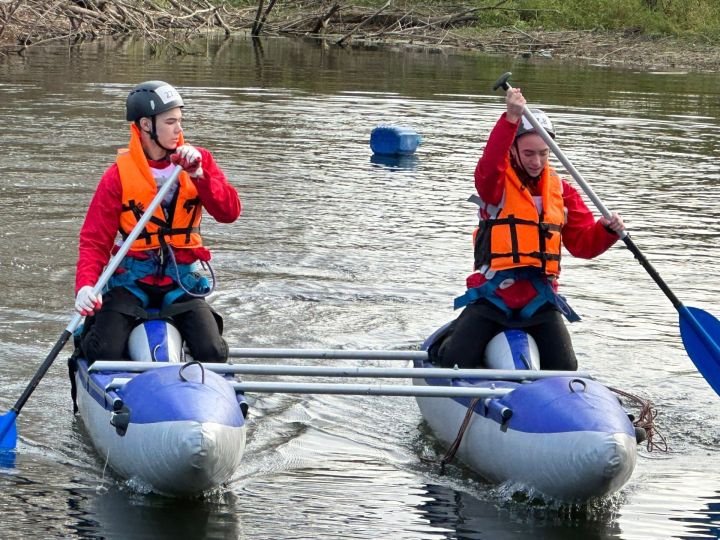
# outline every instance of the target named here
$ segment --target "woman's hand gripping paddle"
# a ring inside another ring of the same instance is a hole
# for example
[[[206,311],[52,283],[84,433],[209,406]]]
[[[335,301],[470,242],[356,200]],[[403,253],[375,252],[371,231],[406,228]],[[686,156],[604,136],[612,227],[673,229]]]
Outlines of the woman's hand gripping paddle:
[[[6,414],[0,416],[0,449],[15,449],[17,442],[17,434],[16,419],[22,408],[52,364],[59,353],[82,321],[83,316],[76,312],[70,323],[62,333],[60,337],[15,404]],[[157,207],[174,184],[182,170],[181,166],[176,166],[171,176],[158,192],[146,209],[137,224],[125,240],[119,250],[109,262],[93,289],[94,294],[99,294],[115,271],[133,243],[144,229]]]
[[[720,322],[711,314],[698,308],[686,307],[675,295],[626,232],[622,231],[620,237],[639,262],[669,299],[678,312],[681,335],[686,351],[698,370],[719,396],[720,394]],[[610,219],[611,214],[580,174],[537,120],[527,106],[524,106],[523,115],[527,119],[592,201],[605,218]],[[493,91],[501,87],[507,92],[512,86],[507,82],[511,75],[509,72],[502,75],[493,86]]]

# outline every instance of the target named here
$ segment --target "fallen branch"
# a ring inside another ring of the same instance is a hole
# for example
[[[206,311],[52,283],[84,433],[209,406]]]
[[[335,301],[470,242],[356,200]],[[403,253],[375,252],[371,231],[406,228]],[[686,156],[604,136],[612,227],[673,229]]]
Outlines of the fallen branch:
[[[317,34],[326,28],[330,19],[340,8],[339,3],[334,3],[327,11],[318,17],[315,25],[310,32],[312,34]]]
[[[167,0],[161,5],[155,0],[11,0],[0,0],[0,33],[5,42],[0,44],[2,50],[20,52],[32,46],[51,41],[65,40],[74,43],[81,39],[95,39],[102,36],[131,35],[141,37],[149,45],[168,41],[161,32],[171,30],[184,30],[190,34],[212,27],[222,28],[227,36],[239,28],[234,28],[224,20],[220,11],[226,4],[221,0],[215,6],[208,0]],[[169,51],[180,50],[182,47],[168,47]],[[235,13],[244,13],[243,9]]]
[[[208,0],[204,0],[206,5],[214,11],[213,15],[215,19],[225,32],[225,36],[231,35],[232,31],[222,18],[219,12],[220,8],[212,5]]]
[[[360,28],[368,22],[374,19],[378,15],[391,5],[392,0],[388,0],[381,8],[369,17],[364,20],[358,24],[349,32],[336,41],[336,45],[340,46],[344,46],[345,42]]]
[[[2,25],[0,28],[0,37],[2,36],[6,29],[9,21],[11,21],[13,16],[16,11],[20,6],[23,0],[18,0],[13,4],[11,4],[7,11],[3,7],[2,10],[3,16]]]

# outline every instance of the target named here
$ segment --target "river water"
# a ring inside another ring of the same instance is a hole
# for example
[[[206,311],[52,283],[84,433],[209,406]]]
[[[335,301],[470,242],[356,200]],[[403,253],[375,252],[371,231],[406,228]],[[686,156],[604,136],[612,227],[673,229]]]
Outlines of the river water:
[[[243,199],[243,216],[231,226],[204,221],[204,234],[213,251],[220,287],[210,301],[225,317],[230,346],[394,349],[415,348],[429,333],[453,317],[452,299],[462,292],[472,258],[470,236],[476,217],[467,196],[473,192],[472,174],[486,138],[505,102],[490,86],[506,70],[531,103],[548,111],[556,124],[558,143],[607,206],[621,212],[636,243],[684,303],[720,316],[720,280],[716,267],[720,233],[720,74],[656,74],[466,54],[325,49],[310,42],[267,39],[260,47],[240,39],[197,43],[190,56],[153,55],[139,43],[39,47],[0,62],[0,207],[5,223],[0,232],[0,405],[5,411],[14,403],[71,317],[77,234],[98,179],[127,138],[123,101],[132,84],[158,78],[178,86],[184,98],[187,141],[210,148]],[[616,496],[579,508],[519,500],[502,487],[488,485],[457,464],[441,474],[432,461],[444,455],[424,426],[413,398],[263,395],[252,399],[247,455],[231,484],[200,500],[182,501],[149,494],[114,477],[94,451],[79,420],[72,416],[64,350],[17,419],[20,438],[14,461],[0,471],[0,523],[4,538],[32,532],[41,538],[382,538],[403,539],[618,538],[622,539],[717,538],[720,530],[719,400],[689,359],[680,337],[677,311],[621,242],[601,257],[590,261],[564,258],[563,290],[584,320],[570,327],[581,366],[604,383],[652,400],[659,411],[657,425],[669,443],[669,453],[642,450],[630,482]],[[393,164],[372,158],[368,142],[372,128],[380,124],[409,125],[423,136],[417,155]]]

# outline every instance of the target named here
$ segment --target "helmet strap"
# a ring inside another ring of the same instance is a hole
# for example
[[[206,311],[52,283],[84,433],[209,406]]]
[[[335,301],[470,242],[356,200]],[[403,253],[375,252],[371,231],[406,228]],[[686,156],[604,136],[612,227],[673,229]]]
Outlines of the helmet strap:
[[[165,155],[163,159],[168,159],[169,155],[175,152],[175,149],[169,149],[163,146],[160,142],[157,134],[156,125],[156,116],[150,116],[152,129],[148,130],[144,129],[139,118],[135,123],[139,131],[140,131],[148,135],[153,142],[160,148],[165,151]],[[148,154],[146,149],[145,153],[148,159],[153,159]]]
[[[152,129],[149,133],[151,140],[153,140],[157,146],[158,146],[166,152],[166,157],[171,154],[176,150],[174,149],[170,149],[162,145],[159,140],[157,133],[156,124],[156,115],[151,116]]]

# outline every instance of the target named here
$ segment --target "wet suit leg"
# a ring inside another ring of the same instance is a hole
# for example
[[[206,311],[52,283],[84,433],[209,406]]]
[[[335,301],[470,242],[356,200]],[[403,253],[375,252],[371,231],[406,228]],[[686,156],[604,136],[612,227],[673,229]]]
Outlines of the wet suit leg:
[[[134,306],[141,306],[140,299],[123,287],[115,287],[103,295],[103,303],[101,308],[94,316],[86,318],[85,325],[86,329],[81,338],[80,346],[83,355],[88,361],[103,360],[116,360],[127,358],[126,349],[128,337],[135,324],[136,317],[128,314]]]
[[[456,365],[460,368],[483,368],[483,356],[487,344],[494,336],[505,328],[503,325],[487,317],[487,306],[475,303],[471,303],[463,310],[458,317],[453,331],[440,347],[438,353],[440,360],[440,365],[446,367],[452,367]]]
[[[537,344],[540,358],[541,370],[577,370],[578,365],[569,333],[566,327],[561,313],[553,310],[544,313],[543,322],[522,328],[534,337]]]
[[[214,312],[204,299],[193,299],[187,295],[178,300],[173,306],[187,300],[191,300],[193,304],[192,308],[172,316],[174,322],[184,339],[194,359],[203,362],[226,362],[228,357],[228,346],[222,335],[222,318]]]
[[[454,329],[440,346],[437,353],[440,365],[450,367],[456,365],[460,368],[481,368],[486,367],[483,362],[484,351],[490,340],[501,331],[512,328],[520,329],[533,336],[537,344],[540,358],[541,369],[550,370],[577,370],[577,362],[569,333],[565,325],[562,314],[550,306],[540,310],[528,320],[508,320],[503,312],[486,302],[480,301],[468,305],[456,320]]]

